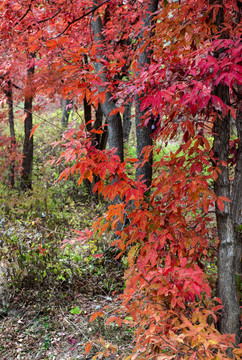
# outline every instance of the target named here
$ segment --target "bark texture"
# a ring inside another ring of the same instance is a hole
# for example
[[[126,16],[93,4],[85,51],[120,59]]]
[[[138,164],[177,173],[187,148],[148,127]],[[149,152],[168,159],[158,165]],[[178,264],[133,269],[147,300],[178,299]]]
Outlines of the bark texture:
[[[95,68],[101,79],[102,83],[99,88],[99,93],[105,92],[105,101],[101,106],[104,114],[107,118],[108,130],[108,140],[110,149],[116,148],[116,154],[120,157],[121,163],[123,160],[123,133],[122,122],[120,113],[111,116],[109,115],[116,107],[116,105],[112,98],[112,94],[107,91],[107,85],[103,85],[107,83],[107,69],[100,62],[95,64]],[[103,30],[102,21],[99,15],[98,17],[92,19],[92,27],[94,35],[94,40],[97,45],[104,44],[105,40],[102,32]],[[101,51],[99,55],[100,60],[105,59],[105,57]]]
[[[21,183],[21,190],[28,190],[32,189],[32,178],[33,156],[33,136],[30,138],[31,131],[33,126],[32,115],[33,91],[33,86],[32,84],[35,66],[34,68],[34,62],[35,54],[30,54],[29,58],[29,62],[27,70],[27,88],[25,96],[24,108],[25,116],[24,128],[25,134],[23,150],[23,160],[22,164]]]
[[[152,141],[151,136],[152,132],[151,125],[152,127],[151,120],[147,126],[142,126],[145,116],[146,111],[141,111],[140,107],[142,99],[144,95],[143,92],[140,96],[136,96],[135,101],[136,112],[135,117],[136,126],[137,148],[137,156],[140,163],[143,161],[142,150],[147,146],[152,146]],[[152,179],[152,157],[151,155],[149,161],[145,163],[142,167],[138,167],[136,173],[136,177],[142,176],[148,188],[150,187]],[[143,37],[145,29],[152,24],[153,16],[158,7],[158,0],[152,0],[148,6],[146,15],[144,21],[143,26],[144,30],[141,32],[140,37],[141,38]],[[138,61],[138,65],[140,69],[144,69],[150,64],[150,60],[152,52],[150,49],[146,48],[140,55]],[[143,41],[140,43],[140,47],[144,46]]]
[[[233,186],[233,194],[231,199],[231,192],[229,176],[229,170],[227,166],[220,166],[221,172],[214,184],[214,189],[216,196],[224,196],[232,200],[232,203],[225,202],[224,211],[220,211],[216,205],[216,217],[219,240],[217,266],[218,266],[217,295],[222,301],[223,308],[221,312],[221,316],[218,323],[219,331],[223,334],[235,334],[235,344],[238,344],[240,339],[240,324],[239,319],[240,311],[237,294],[236,285],[236,253],[238,250],[238,243],[234,221],[234,217],[237,212],[238,202],[241,204],[241,200],[237,200],[241,197],[241,192],[239,182],[242,169],[237,158],[236,168]],[[224,114],[217,110],[217,115],[214,124],[214,141],[213,145],[214,155],[218,160],[224,160],[228,165],[229,161],[230,119],[230,113]],[[225,105],[230,105],[230,95],[228,86],[220,83],[213,89],[213,94],[219,97]],[[215,21],[217,31],[222,31],[224,24],[224,10],[225,0],[211,0],[210,4],[217,4],[221,5],[217,14]],[[219,58],[222,50],[214,54],[215,58]],[[232,358],[232,349],[228,349],[228,355]],[[223,34],[220,38],[224,38]]]
[[[132,121],[131,114],[132,102],[129,102],[125,104],[125,110],[123,114],[123,132],[124,142],[127,143],[128,143],[129,139],[129,137],[131,129]]]
[[[234,227],[235,235],[235,267],[237,284],[237,291],[239,295],[239,300],[242,305],[242,86],[238,86],[238,97],[239,107],[237,111],[236,121],[236,125],[239,143],[238,141],[236,164],[233,184],[232,197],[232,218]],[[242,342],[242,334],[240,334],[240,342]]]
[[[218,249],[218,256],[217,263],[218,269],[217,292],[218,297],[222,300],[223,307],[219,324],[219,330],[221,333],[234,334],[236,335],[236,344],[239,340],[239,306],[237,297],[235,276],[236,272],[236,238],[235,234],[232,214],[233,202],[232,205],[226,201],[224,211],[220,211],[216,206],[216,215],[218,235],[220,241]],[[230,113],[226,116],[218,115],[214,124],[214,140],[213,149],[215,158],[228,162],[229,158],[230,121]],[[216,196],[223,196],[231,199],[229,173],[228,167],[220,166],[221,172],[214,184],[214,189]],[[229,104],[229,90],[227,86],[220,84],[215,88],[214,93],[221,98],[224,103]]]
[[[70,115],[73,103],[73,100],[71,99],[64,99],[63,102],[62,113],[61,124],[62,128],[66,128],[68,126],[69,120]]]
[[[13,95],[12,88],[13,88],[11,80],[7,80],[7,87],[3,90],[5,94],[7,99],[8,109],[8,118],[10,133],[11,142],[10,149],[10,166],[9,179],[9,183],[11,187],[14,187],[15,181],[15,167],[14,154],[16,150],[16,141],[14,123],[13,102]]]

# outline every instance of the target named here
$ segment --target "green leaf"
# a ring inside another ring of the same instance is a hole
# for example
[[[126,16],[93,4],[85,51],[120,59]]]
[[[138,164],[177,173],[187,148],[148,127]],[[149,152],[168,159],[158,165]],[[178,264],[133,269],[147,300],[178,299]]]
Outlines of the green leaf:
[[[82,313],[82,309],[79,309],[81,308],[77,306],[77,307],[72,308],[70,311],[71,314],[81,314]]]

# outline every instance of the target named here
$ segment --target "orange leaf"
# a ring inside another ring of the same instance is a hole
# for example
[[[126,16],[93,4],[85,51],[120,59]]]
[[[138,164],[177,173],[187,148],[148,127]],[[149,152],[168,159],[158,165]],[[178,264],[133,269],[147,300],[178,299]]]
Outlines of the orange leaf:
[[[109,116],[115,115],[116,114],[119,112],[119,108],[116,108],[110,112]]]
[[[219,196],[219,200],[220,199],[224,201],[231,202],[231,200],[224,196]]]
[[[85,346],[85,352],[86,354],[90,353],[91,348],[93,344],[93,341],[90,342],[90,343]]]
[[[98,311],[94,313],[93,313],[90,319],[91,322],[95,320],[97,317],[101,317],[103,315],[103,311]]]
[[[24,123],[27,116],[27,113],[26,113],[21,117],[21,121]]]
[[[111,116],[117,114],[119,112],[123,114],[124,110],[125,110],[124,106],[119,106],[121,107],[116,108],[110,112],[109,116]]]
[[[33,127],[30,134],[29,138],[30,140],[33,135],[36,129],[38,128],[41,123],[42,125],[42,122],[38,124]]]
[[[106,322],[105,324],[109,324],[107,323],[112,322],[116,321],[117,317],[115,316],[111,316]]]
[[[219,197],[217,200],[217,205],[220,211],[223,212],[224,208],[224,203]]]

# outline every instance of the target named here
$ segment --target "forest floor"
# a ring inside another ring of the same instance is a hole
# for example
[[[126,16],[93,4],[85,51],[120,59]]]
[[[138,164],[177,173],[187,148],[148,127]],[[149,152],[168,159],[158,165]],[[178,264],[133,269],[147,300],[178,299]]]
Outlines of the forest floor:
[[[9,189],[7,184],[0,182],[0,360],[36,359],[41,360],[65,360],[90,359],[100,351],[96,360],[103,358],[101,350],[109,350],[109,342],[117,347],[116,353],[108,355],[105,359],[113,360],[124,354],[128,355],[132,349],[133,330],[128,325],[119,327],[115,322],[105,324],[109,317],[120,311],[119,301],[114,301],[123,288],[124,284],[125,257],[119,262],[114,260],[116,254],[109,253],[112,234],[110,228],[101,236],[97,235],[87,243],[78,247],[72,246],[72,239],[79,236],[72,230],[82,231],[92,227],[94,219],[104,214],[107,203],[102,199],[91,201],[90,193],[84,185],[77,186],[78,175],[58,183],[59,174],[66,168],[63,162],[54,167],[46,165],[48,160],[59,156],[61,149],[54,148],[50,145],[59,139],[61,135],[56,132],[56,127],[50,126],[50,122],[58,126],[60,122],[60,111],[48,110],[45,131],[36,131],[35,136],[33,179],[33,190],[28,193],[20,193],[17,183],[14,189]],[[129,145],[125,150],[126,156],[132,158],[136,156],[135,135],[132,128]],[[17,141],[21,144],[23,140],[22,122],[16,122]],[[106,306],[103,317],[90,322],[91,315]],[[85,354],[85,345],[91,340],[95,343],[89,354]],[[70,247],[63,248],[63,241],[69,241]],[[134,175],[134,169],[132,165],[128,171]],[[104,339],[104,344],[100,344],[99,338]],[[172,149],[178,145],[172,144]]]
[[[82,195],[83,188],[76,188],[71,181],[64,186],[54,185],[46,191],[44,186],[37,184],[31,194],[26,195],[0,188],[0,360],[34,360],[64,360],[91,359],[96,353],[100,353],[96,359],[104,359],[101,351],[109,349],[109,343],[115,344],[117,351],[113,355],[112,350],[106,359],[113,360],[124,354],[129,354],[132,347],[132,338],[133,330],[127,326],[120,327],[114,322],[105,325],[108,318],[116,311],[120,312],[119,300],[115,302],[115,298],[121,293],[124,285],[123,279],[125,267],[123,261],[116,261],[109,245],[111,233],[95,237],[88,244],[62,247],[63,240],[77,237],[72,229],[84,229],[92,226],[93,218],[102,214],[105,204],[89,202]],[[90,322],[91,315],[106,306],[103,317]],[[92,340],[94,344],[89,353],[85,353],[85,345]],[[100,338],[105,339],[101,345]]]
[[[105,325],[105,320],[118,309],[119,304],[114,302],[114,297],[109,294],[95,294],[97,287],[96,279],[88,278],[75,283],[75,285],[60,289],[23,289],[19,292],[14,294],[5,292],[5,306],[0,313],[0,360],[34,359],[49,360],[64,360],[91,359],[94,354],[101,350],[101,346],[98,339],[101,337],[105,340],[104,346],[108,347],[108,343],[111,342],[116,345],[117,351],[116,355],[111,353],[106,359],[116,359],[124,353],[129,353],[132,345],[132,332],[130,328],[120,327],[116,324]],[[98,318],[94,321],[90,323],[90,318],[91,314],[102,309],[106,307],[104,318]],[[94,341],[94,346],[89,354],[85,353],[85,343],[92,341]],[[99,360],[103,358],[100,352]]]

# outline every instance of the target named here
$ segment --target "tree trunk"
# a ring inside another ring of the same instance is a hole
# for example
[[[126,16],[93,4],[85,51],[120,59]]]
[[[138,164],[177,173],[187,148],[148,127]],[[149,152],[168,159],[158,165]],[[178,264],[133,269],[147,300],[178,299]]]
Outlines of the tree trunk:
[[[236,125],[239,143],[238,143],[236,163],[233,185],[232,194],[232,219],[234,227],[235,235],[235,269],[237,281],[237,289],[240,303],[242,300],[242,196],[241,192],[242,184],[242,100],[242,86],[238,86],[238,95],[239,107],[237,111],[236,118]],[[242,333],[241,338],[239,342],[242,342]]]
[[[135,116],[136,126],[137,150],[137,156],[140,163],[143,161],[143,157],[142,153],[143,149],[147,146],[152,146],[152,141],[151,137],[152,131],[151,127],[152,125],[150,120],[147,126],[142,126],[146,112],[140,109],[142,99],[144,95],[142,92],[141,96],[136,96],[135,100],[136,112]],[[146,185],[149,189],[152,179],[152,154],[149,160],[142,167],[140,166],[137,168],[136,175],[137,178],[141,176],[143,180],[145,180]],[[144,30],[152,24],[153,14],[158,8],[158,0],[151,0],[147,10],[146,16],[144,20],[144,29],[140,35],[141,39],[144,35]],[[146,48],[141,54],[138,60],[138,65],[140,69],[144,69],[150,64],[150,60],[152,52]],[[143,47],[143,42],[141,42],[139,47]]]
[[[236,232],[234,228],[233,213],[236,214],[237,202],[241,195],[240,190],[238,186],[239,174],[242,170],[242,168],[238,169],[238,158],[236,168],[238,170],[235,174],[234,180],[233,195],[231,199],[229,172],[228,166],[220,166],[221,172],[214,184],[214,189],[216,196],[224,196],[233,201],[231,203],[225,202],[224,210],[220,211],[216,204],[216,217],[219,240],[217,264],[218,269],[217,290],[217,295],[222,301],[223,308],[221,312],[221,316],[218,323],[219,331],[223,334],[235,334],[235,344],[239,344],[240,330],[239,318],[240,310],[238,302],[236,287],[236,251],[238,250],[236,242]],[[213,149],[215,158],[224,161],[228,164],[229,160],[230,121],[230,113],[225,115],[218,111],[213,127],[214,137]],[[230,96],[228,86],[220,83],[213,89],[213,94],[219,97],[225,105],[230,105]],[[215,21],[216,26],[219,32],[224,27],[224,0],[212,0],[211,3],[221,5],[217,14]],[[221,50],[213,55],[217,58],[219,58]],[[229,348],[228,355],[232,358],[232,350]]]
[[[237,296],[235,276],[236,272],[236,265],[235,261],[236,257],[236,248],[234,226],[232,219],[232,209],[234,206],[233,201],[232,204],[225,202],[225,206],[223,211],[220,211],[216,205],[216,211],[217,227],[219,239],[218,256],[217,263],[218,269],[217,292],[218,297],[222,300],[223,307],[219,324],[219,330],[221,333],[236,334],[236,343],[238,343],[239,337],[239,308]],[[218,114],[215,121],[213,130],[214,134],[214,138],[213,149],[215,158],[228,162],[229,158],[230,121],[230,113],[226,116],[220,116]],[[225,166],[220,166],[221,172],[214,184],[214,189],[216,196],[223,196],[231,199],[230,190],[229,169]],[[229,90],[227,86],[220,84],[214,89],[214,94],[222,99],[225,104],[229,104]],[[236,197],[239,197],[238,192]]]
[[[92,124],[90,122],[92,119],[91,105],[89,104],[88,103],[86,97],[85,97],[83,101],[84,115],[85,122],[87,130],[90,132],[92,129]]]
[[[30,139],[30,135],[32,128],[32,110],[33,94],[33,90],[32,81],[34,73],[34,62],[35,54],[31,53],[29,57],[29,62],[27,70],[27,86],[24,105],[25,119],[24,125],[25,133],[23,152],[22,172],[21,175],[21,190],[28,190],[32,189],[32,178],[33,156],[33,135]]]
[[[73,100],[69,99],[64,99],[62,103],[64,103],[64,105],[62,107],[62,112],[61,125],[63,129],[66,128],[67,128],[69,122],[69,118],[71,111],[73,103]]]
[[[109,115],[116,107],[116,105],[112,98],[111,93],[107,91],[107,85],[100,85],[99,90],[100,94],[101,93],[105,92],[105,101],[101,106],[104,114],[107,118],[108,130],[108,134],[109,148],[111,149],[116,148],[116,153],[119,157],[122,163],[123,159],[123,135],[122,122],[121,117],[119,112],[114,115]],[[101,17],[99,15],[97,18],[92,20],[92,27],[94,35],[94,40],[97,45],[104,42],[104,37],[102,31],[103,29]],[[95,66],[96,72],[99,73],[101,79],[103,84],[107,83],[106,68],[100,63],[96,63]],[[100,55],[99,58],[104,59],[104,55]],[[94,4],[96,3],[94,0]]]
[[[10,149],[10,166],[9,179],[9,183],[11,187],[14,187],[15,181],[15,163],[14,159],[15,155],[14,154],[16,150],[16,141],[14,125],[13,103],[12,84],[11,80],[8,80],[7,84],[7,88],[3,90],[6,96],[8,105],[8,117],[10,133],[11,142]]]
[[[125,104],[125,110],[123,114],[123,132],[124,142],[127,144],[129,140],[130,131],[131,131],[132,120],[131,116],[132,102],[129,102]]]

